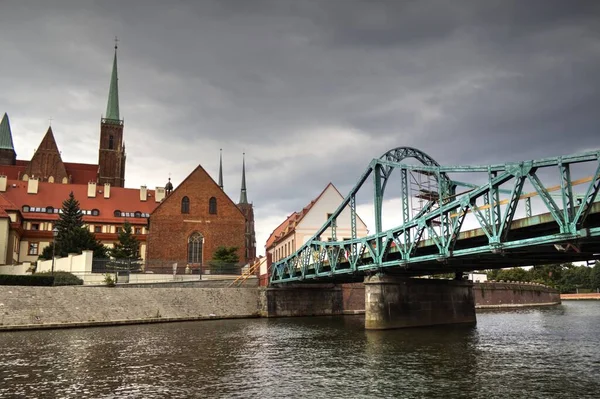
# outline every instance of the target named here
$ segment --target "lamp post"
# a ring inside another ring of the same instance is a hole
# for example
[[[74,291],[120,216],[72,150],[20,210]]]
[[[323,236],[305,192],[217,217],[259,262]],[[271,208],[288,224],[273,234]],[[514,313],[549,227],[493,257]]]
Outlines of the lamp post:
[[[54,275],[54,271],[55,255],[55,251],[56,239],[58,234],[58,230],[55,226],[52,231],[53,236],[52,251],[52,258],[51,271],[51,275]]]

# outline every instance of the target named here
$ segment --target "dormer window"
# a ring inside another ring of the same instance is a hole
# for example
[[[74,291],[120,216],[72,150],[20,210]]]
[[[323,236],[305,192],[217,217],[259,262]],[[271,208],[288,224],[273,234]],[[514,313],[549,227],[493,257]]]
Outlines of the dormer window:
[[[46,213],[54,213],[54,208],[50,206],[46,207]]]
[[[22,210],[25,214],[25,212],[30,212],[30,207],[26,205],[25,204],[22,208]]]
[[[114,212],[114,216],[117,217],[121,217],[121,211],[119,210],[115,210]]]
[[[137,211],[134,213],[134,217],[138,218],[142,217],[142,215],[140,211]]]
[[[94,209],[91,211],[91,215],[93,216],[97,216],[99,215],[99,211],[98,209]]]

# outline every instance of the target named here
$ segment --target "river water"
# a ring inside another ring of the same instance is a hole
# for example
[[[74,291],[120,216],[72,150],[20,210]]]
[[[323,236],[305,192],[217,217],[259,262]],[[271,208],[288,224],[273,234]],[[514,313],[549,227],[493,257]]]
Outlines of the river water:
[[[585,302],[566,302],[558,307],[479,313],[476,327],[440,327],[385,331],[365,331],[361,316],[304,318],[229,320],[114,327],[0,333],[0,398],[201,398],[216,397],[263,398],[366,398],[383,397],[564,398],[600,397],[600,301]]]

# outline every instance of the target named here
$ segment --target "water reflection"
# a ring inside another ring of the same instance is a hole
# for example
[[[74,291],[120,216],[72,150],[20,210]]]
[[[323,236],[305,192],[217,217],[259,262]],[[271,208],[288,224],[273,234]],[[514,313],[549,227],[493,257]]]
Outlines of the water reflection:
[[[477,326],[460,326],[381,331],[364,331],[362,317],[337,317],[234,320],[85,329],[0,333],[0,397],[130,398],[245,397],[308,397],[312,398],[423,397],[594,397],[599,388],[600,356],[600,339],[597,331],[600,324],[600,302],[569,302],[559,307],[479,313]]]

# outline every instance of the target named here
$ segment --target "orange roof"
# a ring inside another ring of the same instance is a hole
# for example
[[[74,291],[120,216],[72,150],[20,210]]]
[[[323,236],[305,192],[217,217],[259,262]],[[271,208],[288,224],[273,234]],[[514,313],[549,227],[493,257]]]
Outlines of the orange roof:
[[[58,218],[58,213],[47,213],[46,209],[50,207],[57,209],[62,208],[62,202],[68,198],[71,190],[74,194],[75,198],[79,202],[81,211],[87,211],[83,219],[87,222],[122,223],[126,220],[133,224],[146,224],[148,215],[159,205],[154,198],[154,190],[148,190],[148,196],[146,201],[140,201],[140,189],[110,187],[110,198],[104,198],[103,185],[98,185],[96,189],[96,197],[87,198],[88,184],[67,184],[38,182],[38,194],[27,194],[28,182],[16,180],[8,180],[6,192],[0,194],[0,206],[7,201],[13,204],[14,209],[20,210],[24,219],[47,220],[54,220]],[[117,210],[121,212],[123,216],[115,218],[114,214]],[[99,214],[95,216],[91,215],[91,210],[98,210]],[[25,205],[31,207],[29,212],[22,211]],[[142,217],[135,217],[135,212],[139,212]]]
[[[98,164],[69,163],[65,161],[64,165],[67,173],[71,178],[71,184],[86,184],[91,181],[97,181]],[[19,180],[23,175],[30,161],[21,160],[17,160],[15,165],[0,165],[0,175],[6,175],[9,180]]]
[[[320,198],[330,185],[339,192],[335,186],[330,182],[322,191],[319,195],[300,211],[292,213],[287,219],[274,230],[269,237],[266,243],[266,248],[268,249],[275,243],[281,239],[292,233],[297,225]]]

